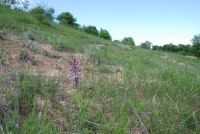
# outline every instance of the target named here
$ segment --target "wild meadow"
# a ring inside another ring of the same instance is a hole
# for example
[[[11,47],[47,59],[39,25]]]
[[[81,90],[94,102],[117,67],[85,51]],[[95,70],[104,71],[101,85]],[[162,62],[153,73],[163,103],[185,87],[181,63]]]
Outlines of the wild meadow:
[[[156,133],[200,133],[200,61],[198,58],[174,53],[155,51],[140,48],[136,46],[126,47],[121,45],[86,33],[80,30],[60,25],[47,21],[40,21],[30,14],[15,10],[0,7],[0,113],[0,133],[5,134],[28,134],[26,133],[34,134],[38,133],[45,134],[55,134],[59,133],[68,134],[115,134]],[[70,67],[74,68],[78,67],[78,78],[75,76],[75,83],[70,79],[75,73]],[[72,62],[75,60],[79,62],[75,66],[72,67]]]

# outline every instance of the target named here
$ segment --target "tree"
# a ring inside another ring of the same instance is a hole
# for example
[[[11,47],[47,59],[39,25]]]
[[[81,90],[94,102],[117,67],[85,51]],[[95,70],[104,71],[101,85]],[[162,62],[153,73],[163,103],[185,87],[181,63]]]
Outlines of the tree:
[[[102,29],[101,27],[99,34],[99,37],[109,40],[112,40],[112,38],[108,31],[106,29]]]
[[[181,53],[185,55],[186,54],[191,54],[192,48],[192,46],[188,44],[186,45],[182,44],[178,44],[178,51]]]
[[[129,45],[131,45],[135,46],[135,43],[132,37],[124,37],[121,42],[121,43]]]
[[[141,43],[140,47],[142,48],[151,49],[151,47],[152,43],[150,41],[146,41],[142,43]]]
[[[19,4],[19,1],[17,0],[0,0],[0,5],[5,7],[12,8],[10,7],[18,4]]]
[[[160,46],[154,45],[153,47],[152,45],[152,50],[160,50],[161,51],[162,50],[162,46]]]
[[[3,6],[8,8],[12,8],[12,7],[23,10],[23,11],[27,11],[28,8],[30,4],[29,0],[0,0],[0,6]]]
[[[113,42],[117,43],[121,43],[120,40],[114,40]]]
[[[29,0],[23,0],[21,3],[21,8],[20,9],[24,11],[27,11],[30,4]]]
[[[199,59],[200,57],[200,34],[196,34],[198,35],[194,35],[193,39],[191,40],[193,45],[193,47],[192,45],[194,55],[198,57]]]
[[[178,46],[177,46],[172,43],[168,43],[170,44],[166,44],[162,47],[162,51],[176,52],[180,51],[179,50]]]
[[[61,22],[59,23],[61,24],[74,27],[78,27],[79,26],[76,22],[76,18],[72,17],[74,16],[69,12],[64,12],[60,14],[59,14],[56,19]]]
[[[41,6],[37,6],[39,7],[36,7],[32,9],[31,9],[29,13],[33,14],[39,19],[47,19],[52,21],[54,19],[53,15],[55,11],[53,8],[48,8]]]
[[[90,25],[86,27],[84,26],[82,29],[86,32],[90,34],[92,34],[98,36],[99,32],[95,26],[92,26]]]

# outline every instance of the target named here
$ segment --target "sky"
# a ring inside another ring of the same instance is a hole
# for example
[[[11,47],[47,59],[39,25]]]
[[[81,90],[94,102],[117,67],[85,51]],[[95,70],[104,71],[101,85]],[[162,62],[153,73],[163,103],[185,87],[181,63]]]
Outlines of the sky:
[[[126,37],[132,37],[137,45],[147,40],[151,42],[155,45],[163,45],[168,43],[181,44],[191,44],[191,40],[193,36],[200,33],[200,16],[199,18],[200,10],[200,0],[43,0],[42,4],[46,2],[48,7],[53,7],[55,10],[55,16],[63,12],[70,12],[77,19],[77,23],[81,25],[91,25],[96,26],[99,31],[101,27],[102,28],[108,30],[113,40],[120,40]],[[41,3],[41,0],[31,0],[31,6],[36,5],[36,3]]]

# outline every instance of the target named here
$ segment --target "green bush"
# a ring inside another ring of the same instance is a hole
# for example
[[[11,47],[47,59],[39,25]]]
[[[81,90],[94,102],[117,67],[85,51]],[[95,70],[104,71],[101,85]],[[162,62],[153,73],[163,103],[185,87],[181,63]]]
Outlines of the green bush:
[[[0,3],[0,5],[5,7],[12,8],[10,7],[18,4],[19,4],[19,1],[17,0],[1,0]]]
[[[76,18],[74,18],[72,14],[69,12],[64,12],[60,14],[55,18],[59,21],[60,21],[60,25],[61,24],[73,27],[78,28],[79,26],[76,22]]]
[[[100,29],[99,36],[100,37],[108,40],[112,40],[112,38],[108,31],[105,29]]]
[[[131,45],[135,46],[135,43],[132,37],[126,37],[122,39],[121,43],[129,45]]]
[[[194,55],[198,57],[199,59],[200,57],[200,34],[197,34],[197,36],[196,34],[192,40],[193,46],[192,45]]]
[[[36,7],[30,10],[29,13],[35,16],[40,23],[44,25],[51,26],[51,23],[49,22],[54,20],[54,16],[53,15],[55,11],[53,8],[48,8],[43,6],[40,6]]]
[[[140,47],[143,48],[147,49],[151,49],[151,47],[152,43],[150,41],[146,41],[142,43],[141,43]]]
[[[29,13],[34,15],[39,19],[47,19],[52,21],[54,19],[53,15],[55,11],[53,8],[48,8],[40,6],[36,7],[32,9],[31,9]]]
[[[85,27],[81,28],[86,32],[93,35],[98,36],[99,32],[95,26],[90,26],[92,25]]]

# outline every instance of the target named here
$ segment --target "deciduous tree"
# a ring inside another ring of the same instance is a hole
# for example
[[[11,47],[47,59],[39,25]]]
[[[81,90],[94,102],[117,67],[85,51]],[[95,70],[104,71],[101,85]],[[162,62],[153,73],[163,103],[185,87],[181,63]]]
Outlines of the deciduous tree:
[[[39,7],[36,7],[30,10],[30,13],[35,15],[38,19],[44,19],[45,18],[52,21],[54,19],[53,15],[55,11],[53,8],[48,8],[41,6],[37,6]]]
[[[82,28],[85,32],[98,36],[99,32],[95,26],[90,25]]]
[[[194,35],[193,39],[191,40],[193,45],[193,47],[192,45],[194,55],[198,57],[199,59],[200,57],[200,34],[196,34],[198,35]]]
[[[102,29],[101,27],[99,34],[99,37],[109,40],[112,40],[112,38],[108,31],[106,29]]]
[[[140,47],[142,48],[151,49],[151,47],[152,43],[150,41],[146,41],[142,43],[141,43]]]
[[[19,0],[0,0],[0,5],[3,6],[10,8],[11,8],[11,6],[19,4]]]
[[[124,37],[121,42],[121,43],[135,46],[135,43],[132,37]]]
[[[61,23],[59,24],[68,25],[66,26],[78,27],[79,26],[76,22],[76,18],[74,18],[72,14],[69,12],[64,12],[60,14],[59,14],[56,19]]]

